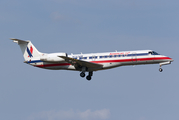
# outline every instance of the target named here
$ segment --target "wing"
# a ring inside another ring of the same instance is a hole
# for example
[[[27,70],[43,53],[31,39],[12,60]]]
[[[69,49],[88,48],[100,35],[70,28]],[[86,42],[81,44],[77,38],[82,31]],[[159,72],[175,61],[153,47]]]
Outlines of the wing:
[[[85,61],[72,58],[63,56],[57,56],[62,58],[66,60],[65,61],[71,64],[77,63],[78,64],[85,67],[90,68],[101,68],[103,65],[95,63]]]

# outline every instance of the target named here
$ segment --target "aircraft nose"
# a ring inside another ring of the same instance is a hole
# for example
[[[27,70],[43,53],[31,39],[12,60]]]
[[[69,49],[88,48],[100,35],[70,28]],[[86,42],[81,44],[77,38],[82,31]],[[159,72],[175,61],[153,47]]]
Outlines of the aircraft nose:
[[[172,62],[174,61],[172,58],[168,57],[169,61]]]

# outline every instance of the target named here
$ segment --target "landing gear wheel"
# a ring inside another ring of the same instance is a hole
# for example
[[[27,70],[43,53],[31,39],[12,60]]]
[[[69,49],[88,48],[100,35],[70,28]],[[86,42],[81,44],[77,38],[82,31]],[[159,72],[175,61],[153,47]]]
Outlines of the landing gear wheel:
[[[89,75],[85,78],[90,81],[91,79],[91,75],[90,77]]]
[[[161,68],[159,68],[159,71],[162,72],[164,70]]]
[[[83,72],[81,72],[80,75],[81,77],[85,77],[85,73]]]

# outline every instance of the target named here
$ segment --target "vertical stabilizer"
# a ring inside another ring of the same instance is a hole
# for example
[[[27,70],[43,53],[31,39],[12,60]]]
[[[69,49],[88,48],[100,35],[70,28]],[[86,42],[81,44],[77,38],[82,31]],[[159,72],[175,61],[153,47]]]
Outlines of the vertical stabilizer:
[[[10,39],[12,40],[20,46],[23,56],[25,60],[26,61],[27,61],[33,58],[39,57],[43,54],[39,52],[31,42],[32,41],[27,41],[16,39]]]

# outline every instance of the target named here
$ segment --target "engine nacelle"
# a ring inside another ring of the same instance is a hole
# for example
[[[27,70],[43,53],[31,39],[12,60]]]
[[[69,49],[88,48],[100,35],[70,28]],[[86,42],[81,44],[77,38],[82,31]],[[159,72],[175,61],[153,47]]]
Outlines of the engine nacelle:
[[[67,53],[51,53],[53,54],[48,54],[40,58],[41,61],[48,62],[55,62],[55,63],[59,62],[57,63],[61,62],[65,62],[66,61],[62,58],[58,57],[59,56],[66,56],[67,57],[68,56]]]

